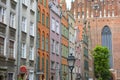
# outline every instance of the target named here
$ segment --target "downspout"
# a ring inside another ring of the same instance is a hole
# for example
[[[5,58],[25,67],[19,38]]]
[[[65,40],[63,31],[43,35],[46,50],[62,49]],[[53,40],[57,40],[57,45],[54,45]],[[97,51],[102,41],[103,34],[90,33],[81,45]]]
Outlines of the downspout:
[[[16,76],[17,79],[15,80],[18,80],[19,73],[20,61],[21,54],[20,53],[20,46],[21,48],[20,41],[21,37],[20,34],[21,30],[20,25],[20,10],[21,12],[20,1],[22,0],[18,0],[18,27],[17,31],[18,29],[17,40],[17,45],[18,43],[17,48],[17,76],[16,74],[17,78]]]
[[[35,58],[36,59],[35,62],[35,80],[37,80],[38,76],[37,72],[37,68],[38,62],[37,64],[38,60],[38,57],[37,59],[38,53],[38,49],[39,47],[37,45],[38,45],[37,41],[38,43],[38,24],[37,26],[38,22],[37,18],[38,19],[37,17],[39,16],[37,15],[38,13],[38,0],[36,0],[36,49]]]

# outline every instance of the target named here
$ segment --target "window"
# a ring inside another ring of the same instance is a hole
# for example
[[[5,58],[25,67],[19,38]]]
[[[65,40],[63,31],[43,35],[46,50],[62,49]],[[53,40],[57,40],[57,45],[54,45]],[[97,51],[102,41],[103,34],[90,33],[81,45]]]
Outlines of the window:
[[[33,72],[29,72],[29,80],[34,80],[34,73]]]
[[[51,44],[51,48],[53,49],[51,49],[53,53],[54,45],[54,40],[52,38]]]
[[[4,55],[4,38],[0,37],[0,55]]]
[[[43,32],[42,37],[42,50],[44,50],[45,41],[45,37]]]
[[[44,0],[44,5],[46,8],[46,0]]]
[[[34,36],[34,23],[32,22],[30,22],[30,35]]]
[[[40,2],[41,4],[43,0],[40,0]]]
[[[46,60],[46,80],[48,80],[48,70],[49,72],[48,64],[48,60]]]
[[[80,12],[78,12],[78,19],[80,19]]]
[[[38,10],[37,16],[37,20],[40,21],[41,15],[40,17],[41,13],[40,15],[40,10]]]
[[[44,66],[45,68],[44,63],[44,58],[42,58],[42,70],[44,73]]]
[[[59,50],[58,52],[59,48],[59,44],[60,43],[56,42],[56,48],[55,46],[56,50],[56,52],[55,50],[56,54],[59,54]]]
[[[84,47],[84,56],[88,58],[88,49]]]
[[[11,27],[15,27],[15,14],[11,12],[10,15],[10,25]]]
[[[48,40],[48,36],[46,39],[46,51],[48,51],[48,45],[49,47]]]
[[[6,23],[5,22],[5,15],[6,9],[0,6],[0,22]]]
[[[59,63],[57,61],[56,66],[56,80],[59,80]]]
[[[110,28],[107,26],[105,26],[102,30],[102,46],[104,46],[108,48],[109,50],[110,57],[109,58],[109,63],[111,69],[113,67],[113,63],[112,50],[112,34]]]
[[[42,25],[46,24],[45,23],[45,16],[46,15],[42,14]]]
[[[115,16],[114,11],[113,9],[112,11],[112,17],[114,17]]]
[[[38,54],[37,61],[37,70],[39,73],[40,69],[40,56]]]
[[[52,30],[55,31],[55,21],[52,17]]]
[[[54,69],[54,61],[51,61],[51,69]]]
[[[56,31],[59,35],[59,24],[60,23],[56,22]]]
[[[54,49],[53,47],[53,51],[55,54],[56,45],[55,41],[54,41],[53,45]]]
[[[13,80],[13,73],[8,73],[8,78],[9,80]]]
[[[86,60],[84,60],[84,68],[85,70],[89,70],[89,68],[88,61]]]
[[[26,5],[27,5],[27,0],[22,0],[22,3]]]
[[[14,54],[14,41],[11,41],[10,39],[9,44],[9,57],[12,58],[13,58]]]
[[[57,61],[56,65],[56,69],[59,69],[59,63]]]
[[[30,48],[30,50],[29,59],[32,60],[34,60],[34,49],[32,45]]]
[[[41,32],[37,31],[37,48],[40,48],[41,42],[41,38],[40,33]]]
[[[47,16],[46,19],[46,26],[49,27],[49,20]]]
[[[27,27],[26,29],[27,26],[26,23],[27,22],[25,17],[22,17],[22,31],[26,32]]]
[[[30,5],[32,9],[33,11],[35,7],[34,3],[35,1],[34,0],[30,0]]]
[[[26,58],[26,45],[27,44],[23,43],[22,44],[21,56],[22,58]]]

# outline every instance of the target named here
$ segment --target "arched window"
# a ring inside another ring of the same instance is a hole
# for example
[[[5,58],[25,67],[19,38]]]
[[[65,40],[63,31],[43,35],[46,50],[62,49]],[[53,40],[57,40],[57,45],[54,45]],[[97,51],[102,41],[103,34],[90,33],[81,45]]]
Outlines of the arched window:
[[[42,36],[42,50],[44,50],[45,46],[45,33],[43,31]]]
[[[114,67],[113,66],[113,62],[112,53],[112,36],[110,28],[107,26],[105,26],[102,30],[102,46],[106,46],[109,50],[110,57],[109,60],[110,68]]]

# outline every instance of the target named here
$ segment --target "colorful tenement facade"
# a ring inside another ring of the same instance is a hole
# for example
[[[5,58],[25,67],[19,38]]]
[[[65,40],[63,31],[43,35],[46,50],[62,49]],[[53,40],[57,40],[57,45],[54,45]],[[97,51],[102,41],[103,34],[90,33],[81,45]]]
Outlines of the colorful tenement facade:
[[[38,20],[38,24],[37,22],[38,26],[38,31],[39,37],[38,35],[39,39],[38,41],[39,41],[38,56],[38,63],[37,67],[39,71],[39,75],[41,75],[37,77],[38,79],[38,80],[42,79],[42,80],[46,79],[44,80],[49,80],[50,76],[49,77],[50,73],[50,54],[49,56],[50,52],[50,46],[49,48],[50,44],[50,33],[49,28],[50,30],[49,22],[50,24],[49,19],[49,13],[48,0],[39,0],[38,3],[38,18],[37,16]]]
[[[61,80],[60,77],[61,63],[61,30],[60,32],[61,28],[61,25],[60,27],[61,23],[61,13],[60,8],[58,4],[58,1],[57,0],[55,1],[50,1],[51,6],[49,6],[50,8],[50,79],[53,80]]]

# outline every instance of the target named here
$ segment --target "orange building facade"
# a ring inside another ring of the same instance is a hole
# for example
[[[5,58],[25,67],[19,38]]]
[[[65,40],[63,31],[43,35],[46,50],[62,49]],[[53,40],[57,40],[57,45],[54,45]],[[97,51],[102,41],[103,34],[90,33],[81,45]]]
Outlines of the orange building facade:
[[[38,28],[38,43],[39,41],[38,47],[39,45],[38,50],[38,55],[37,59],[38,57],[37,62],[38,62],[37,65],[37,71],[38,73],[37,80],[49,80],[50,76],[49,77],[50,73],[50,61],[49,63],[50,59],[49,54],[50,50],[49,45],[50,42],[49,39],[50,41],[49,36],[49,31],[50,33],[49,27],[50,29],[49,24],[49,13],[48,0],[39,0],[38,3],[38,14],[37,19],[38,17],[38,24],[37,22]]]

